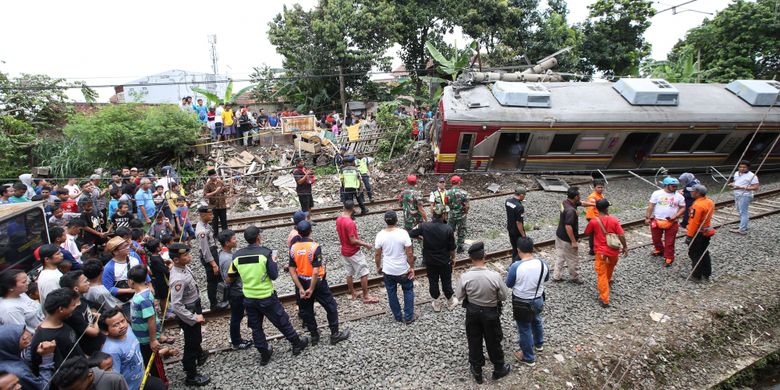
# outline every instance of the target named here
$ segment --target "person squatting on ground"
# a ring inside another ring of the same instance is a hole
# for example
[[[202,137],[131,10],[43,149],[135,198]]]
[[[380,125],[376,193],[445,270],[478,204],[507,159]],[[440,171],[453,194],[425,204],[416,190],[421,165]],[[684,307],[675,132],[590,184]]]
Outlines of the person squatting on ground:
[[[676,178],[667,177],[662,180],[663,188],[652,193],[646,212],[645,223],[650,225],[654,249],[653,256],[663,256],[665,260],[664,266],[670,268],[675,258],[675,242],[677,233],[679,229],[678,219],[685,213],[685,201],[683,196],[676,191],[680,183]]]
[[[322,253],[320,245],[310,238],[312,228],[308,221],[301,221],[296,227],[302,239],[292,245],[289,252],[289,270],[296,288],[296,293],[300,298],[300,306],[304,324],[311,335],[311,342],[313,346],[318,344],[320,337],[314,311],[314,301],[318,303],[325,309],[329,326],[331,333],[330,344],[334,345],[349,338],[350,332],[346,330],[339,330],[337,304],[331,292],[326,279],[326,270],[322,258]]]
[[[207,282],[207,294],[211,309],[222,309],[227,306],[227,302],[218,302],[217,291],[219,282],[221,281],[219,266],[217,262],[219,257],[217,243],[215,239],[214,230],[210,223],[213,217],[212,210],[205,206],[201,206],[198,210],[200,220],[196,226],[196,237],[200,254],[200,261],[204,268]]]
[[[503,337],[501,325],[501,315],[503,304],[507,297],[507,293],[500,275],[496,272],[486,269],[484,243],[478,242],[470,246],[468,251],[472,266],[469,270],[462,274],[456,289],[456,297],[463,301],[463,305],[466,309],[465,327],[467,336],[470,371],[477,383],[483,383],[482,368],[485,364],[485,360],[483,352],[483,339],[490,359],[494,366],[492,379],[496,380],[507,375],[512,367],[504,362],[504,355],[501,344]]]
[[[231,346],[234,350],[239,349],[246,349],[252,346],[251,341],[242,339],[240,329],[241,324],[245,313],[243,287],[240,276],[237,276],[231,280],[228,275],[233,259],[233,251],[237,246],[237,238],[235,234],[231,229],[221,231],[218,238],[221,248],[218,255],[220,272],[227,288],[227,293],[230,304],[230,310],[231,312],[229,330],[230,334]]]
[[[525,211],[523,202],[526,195],[526,188],[522,186],[518,186],[514,192],[514,196],[505,200],[505,206],[507,217],[507,229],[512,250],[512,262],[516,261],[519,259],[517,251],[517,239],[526,236],[524,225],[524,211]]]
[[[507,274],[506,284],[512,291],[513,316],[517,324],[519,350],[514,352],[515,359],[531,367],[535,365],[536,352],[543,352],[544,335],[542,313],[545,299],[544,290],[544,284],[549,278],[549,266],[542,260],[533,254],[533,241],[527,237],[518,238],[519,261],[512,263]]]
[[[694,282],[709,281],[712,271],[710,254],[708,249],[711,237],[715,234],[715,230],[711,226],[711,219],[715,209],[714,202],[706,196],[708,191],[706,187],[702,185],[698,185],[692,188],[691,194],[695,201],[690,208],[685,242],[688,246],[688,254],[692,263],[692,272],[691,277]]]
[[[277,279],[279,274],[278,267],[271,250],[265,246],[261,246],[261,230],[255,226],[248,226],[244,232],[244,238],[249,245],[235,253],[228,273],[229,280],[232,282],[240,276],[242,283],[242,290],[248,325],[252,331],[253,342],[255,347],[261,355],[260,365],[264,366],[269,363],[274,349],[268,344],[263,328],[263,322],[266,317],[284,336],[292,344],[292,352],[294,356],[300,354],[309,344],[309,337],[300,337],[291,324],[273,286],[273,281]]]
[[[607,199],[602,198],[596,202],[597,215],[589,221],[584,232],[589,235],[594,244],[595,257],[594,262],[594,267],[597,277],[597,288],[599,292],[600,303],[602,307],[608,307],[610,302],[609,298],[610,286],[613,280],[613,273],[617,263],[621,246],[623,255],[627,255],[628,249],[623,229],[619,220],[615,217],[609,215],[608,209],[610,205]]]
[[[364,195],[362,187],[361,176],[358,170],[355,166],[355,157],[350,155],[344,159],[344,165],[340,172],[339,177],[344,191],[343,202],[356,200],[361,210],[361,215],[365,215],[368,211],[364,204]]]
[[[374,246],[375,250],[375,261],[378,274],[383,275],[384,284],[388,297],[388,303],[396,321],[411,324],[417,319],[414,308],[414,260],[411,240],[407,231],[396,227],[398,220],[396,211],[390,210],[384,214],[384,220],[387,225],[385,229],[377,233]],[[402,288],[404,301],[403,312],[397,296],[397,288],[400,283]]]
[[[199,289],[188,266],[192,259],[189,246],[175,242],[169,247],[169,252],[173,265],[170,274],[170,284],[171,306],[184,335],[184,344],[182,362],[186,377],[185,382],[186,386],[205,386],[211,381],[208,376],[198,374],[197,366],[204,364],[208,357],[208,353],[202,349],[202,331],[201,326],[205,321],[202,311]]]
[[[758,178],[754,173],[750,171],[750,163],[746,160],[742,160],[738,166],[738,172],[735,173],[733,182],[729,183],[729,187],[733,189],[733,193],[737,210],[740,216],[740,224],[738,228],[730,229],[731,232],[743,235],[746,235],[748,231],[749,211],[749,204],[753,201],[754,192],[759,190],[759,182]]]
[[[369,271],[365,256],[361,250],[361,246],[369,250],[374,249],[371,244],[359,239],[356,224],[354,220],[354,203],[350,200],[344,201],[344,209],[341,215],[336,220],[336,229],[339,237],[340,243],[341,256],[344,261],[347,273],[346,282],[352,299],[362,298],[363,303],[370,304],[379,302],[378,298],[369,295],[368,290],[368,277]],[[354,289],[354,277],[359,278],[362,290],[362,294],[358,294]]]
[[[423,263],[426,267],[430,294],[433,299],[432,305],[435,312],[441,311],[442,307],[446,305],[450,311],[458,305],[458,300],[454,295],[452,284],[452,272],[454,267],[456,247],[453,228],[443,221],[443,209],[437,209],[432,213],[432,222],[424,222],[413,229],[409,234],[411,238],[422,239],[422,249]],[[441,281],[441,289],[444,294],[445,302],[440,302],[440,290],[439,281]]]
[[[579,232],[577,207],[581,205],[579,187],[570,187],[567,191],[567,199],[562,202],[560,216],[558,226],[556,232],[555,245],[557,256],[554,264],[553,275],[553,281],[558,282],[562,281],[561,276],[564,266],[567,267],[570,277],[570,282],[578,284],[582,283],[578,274],[578,246]]]
[[[464,244],[467,231],[467,215],[470,206],[469,202],[468,193],[460,188],[461,178],[458,176],[453,176],[450,181],[452,185],[451,189],[447,191],[447,198],[449,210],[447,218],[447,222],[457,234],[456,244],[458,253],[465,252]]]

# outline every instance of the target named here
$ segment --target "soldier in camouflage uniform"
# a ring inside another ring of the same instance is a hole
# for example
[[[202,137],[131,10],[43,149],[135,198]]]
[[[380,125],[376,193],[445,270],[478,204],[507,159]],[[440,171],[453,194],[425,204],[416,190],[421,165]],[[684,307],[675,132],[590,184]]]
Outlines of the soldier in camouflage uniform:
[[[420,192],[416,189],[417,179],[416,175],[410,175],[406,177],[409,187],[402,192],[399,197],[399,200],[403,209],[404,217],[404,228],[408,231],[412,229],[427,219],[425,211],[422,204],[422,200]]]
[[[465,251],[464,244],[466,233],[466,222],[469,206],[468,193],[457,186],[462,182],[460,176],[453,176],[451,179],[452,188],[447,193],[447,197],[449,204],[448,223],[457,234],[457,252],[461,253]]]

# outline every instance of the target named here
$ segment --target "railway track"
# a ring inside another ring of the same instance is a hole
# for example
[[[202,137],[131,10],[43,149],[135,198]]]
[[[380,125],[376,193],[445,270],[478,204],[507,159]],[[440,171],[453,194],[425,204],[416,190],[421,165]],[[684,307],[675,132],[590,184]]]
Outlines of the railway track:
[[[294,212],[282,212],[264,215],[232,218],[228,221],[229,228],[235,232],[243,232],[249,225],[255,225],[262,229],[268,229],[292,226],[292,216]],[[344,206],[338,205],[332,206],[316,208],[312,216],[312,221],[317,222],[327,221],[336,219],[340,214]],[[379,200],[366,204],[369,208],[367,215],[377,214],[381,214],[389,210],[394,210],[398,211],[402,209],[396,206],[399,201],[395,198]],[[508,196],[512,195],[513,191],[507,191],[473,197],[471,197],[470,201]],[[588,180],[569,183],[570,186],[575,186],[593,183],[591,179]],[[631,177],[630,175],[622,175],[612,178],[613,180],[622,178]],[[540,187],[528,190],[529,192],[544,191]],[[424,207],[430,207],[429,203],[425,202]],[[392,207],[381,207],[383,206],[394,206]]]
[[[750,207],[750,218],[755,219],[780,214],[780,189],[757,193]],[[713,228],[720,228],[739,221],[739,216],[736,212],[733,200],[731,199],[716,203],[716,211],[712,218]],[[388,309],[384,307],[378,307],[374,310],[364,312],[357,315],[345,317],[342,322],[349,322],[386,314]],[[643,234],[639,229],[646,226],[643,219],[627,222],[622,224],[627,236],[634,233]],[[488,262],[494,262],[511,257],[511,248],[487,253],[486,258]],[[330,286],[334,296],[344,295],[349,293],[348,284],[335,284]],[[204,311],[203,315],[208,319],[212,319],[229,316],[229,309],[220,311]],[[555,239],[535,242],[535,250],[554,248]],[[371,289],[383,286],[383,279],[380,275],[368,278],[368,284]],[[284,305],[290,305],[296,301],[295,293],[283,295],[279,297]],[[455,268],[466,268],[470,263],[468,257],[456,259]],[[209,354],[230,351],[231,347],[221,347],[208,350]],[[426,269],[418,266],[415,270],[415,277],[421,277],[427,275]],[[646,247],[652,244],[645,243],[629,247],[630,251]],[[282,334],[268,335],[268,341],[282,338]],[[421,305],[429,303],[431,299],[416,300],[415,305]],[[166,365],[179,361],[179,357],[165,361]],[[677,238],[686,236],[682,229]],[[175,323],[170,323],[165,327],[176,327]],[[321,324],[321,328],[327,328],[327,324]],[[629,242],[637,241],[628,237]]]

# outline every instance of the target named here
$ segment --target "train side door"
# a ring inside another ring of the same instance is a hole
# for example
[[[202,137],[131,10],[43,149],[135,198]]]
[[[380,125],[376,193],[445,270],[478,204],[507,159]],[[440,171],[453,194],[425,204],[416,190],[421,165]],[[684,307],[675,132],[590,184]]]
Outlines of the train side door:
[[[609,167],[611,169],[632,169],[641,167],[644,161],[650,154],[661,133],[638,133],[631,133],[627,136],[619,150],[614,156]]]
[[[455,159],[455,169],[458,170],[458,169],[469,170],[471,163],[471,157],[473,149],[474,144],[476,139],[476,133],[461,133],[459,140],[458,147]]]

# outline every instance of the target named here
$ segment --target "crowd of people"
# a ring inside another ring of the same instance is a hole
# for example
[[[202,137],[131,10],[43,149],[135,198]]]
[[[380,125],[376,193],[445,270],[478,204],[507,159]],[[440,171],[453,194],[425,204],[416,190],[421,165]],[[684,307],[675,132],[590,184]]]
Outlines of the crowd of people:
[[[23,388],[82,388],[86,382],[98,389],[133,388],[165,388],[168,384],[161,358],[181,353],[186,385],[205,386],[211,379],[197,370],[209,356],[202,348],[203,311],[199,289],[190,267],[194,247],[206,274],[208,299],[212,310],[230,308],[230,338],[233,349],[257,348],[262,366],[269,364],[274,350],[265,337],[263,322],[267,318],[291,344],[293,356],[320,342],[321,337],[314,310],[315,301],[326,310],[331,346],[350,338],[350,331],[342,326],[327,275],[329,263],[313,229],[310,199],[301,199],[301,211],[294,213],[286,248],[278,252],[263,245],[261,229],[250,225],[242,234],[248,246],[238,249],[236,233],[227,228],[224,184],[213,169],[203,191],[209,205],[197,207],[198,221],[194,229],[189,219],[189,203],[171,167],[163,167],[161,178],[130,167],[115,171],[107,184],[98,175],[80,183],[72,178],[60,184],[22,174],[21,181],[3,189],[2,204],[43,200],[49,220],[48,242],[35,249],[34,257],[41,270],[31,278],[22,269],[6,268],[0,274],[0,381],[16,381]],[[546,281],[562,282],[567,268],[570,283],[583,284],[579,274],[579,206],[587,207],[585,233],[590,243],[601,307],[610,307],[610,287],[620,253],[627,254],[628,246],[619,220],[608,213],[610,205],[603,181],[593,181],[594,192],[583,200],[577,187],[568,188],[555,235],[556,256],[552,267],[533,253],[533,241],[527,237],[524,218],[526,189],[519,186],[505,204],[513,261],[505,278],[485,267],[485,249],[481,241],[465,247],[469,197],[459,176],[442,177],[429,197],[429,219],[414,174],[407,177],[408,186],[398,195],[404,221],[392,209],[384,214],[385,227],[370,241],[361,240],[355,221],[357,207],[366,212],[361,196],[370,190],[350,157],[341,152],[341,165],[343,213],[335,222],[351,297],[369,305],[380,301],[368,291],[369,264],[361,249],[372,250],[377,274],[382,275],[391,313],[398,323],[413,324],[418,317],[414,305],[415,260],[412,241],[420,241],[434,312],[465,307],[471,373],[477,382],[483,383],[483,340],[494,369],[494,380],[509,374],[511,366],[504,361],[500,315],[503,302],[510,297],[518,334],[518,347],[513,356],[524,365],[533,365],[544,346],[543,312]],[[653,237],[653,255],[663,257],[666,268],[675,262],[675,235],[680,227],[686,229],[686,243],[692,266],[691,280],[706,283],[713,272],[709,252],[714,204],[693,174],[685,173],[678,178],[667,177],[650,197],[645,217]],[[748,203],[760,185],[748,162],[741,162],[731,185],[742,221],[734,234],[748,234]],[[285,271],[296,286],[297,313],[309,335],[296,332],[275,290],[274,282]],[[183,352],[171,347],[173,340],[161,333],[163,319],[178,319],[184,338]],[[456,253],[468,251],[473,267],[452,284]],[[301,161],[294,174],[299,185],[313,183]],[[241,339],[240,324],[246,315],[253,340]],[[356,291],[352,285],[357,279],[362,289]],[[397,295],[399,284],[402,291],[403,305]]]

